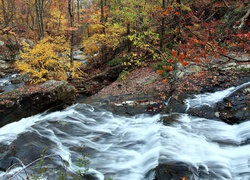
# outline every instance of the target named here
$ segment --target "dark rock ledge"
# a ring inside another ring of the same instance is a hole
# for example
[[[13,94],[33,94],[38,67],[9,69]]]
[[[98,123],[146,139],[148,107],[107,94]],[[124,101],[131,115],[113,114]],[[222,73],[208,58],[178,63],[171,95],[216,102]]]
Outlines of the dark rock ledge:
[[[0,94],[0,127],[12,122],[16,121],[22,118],[34,115],[45,111],[51,108],[61,108],[67,105],[72,104],[75,99],[75,88],[69,84],[65,81],[59,81],[51,80],[43,84],[35,85],[27,85],[12,91],[4,94]]]

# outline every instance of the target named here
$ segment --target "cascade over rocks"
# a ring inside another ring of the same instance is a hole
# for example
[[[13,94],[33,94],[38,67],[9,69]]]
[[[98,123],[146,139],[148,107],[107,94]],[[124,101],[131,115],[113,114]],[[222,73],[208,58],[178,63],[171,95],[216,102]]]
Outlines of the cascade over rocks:
[[[223,101],[218,103],[216,107],[216,109],[218,112],[218,114],[219,118],[228,123],[231,124],[239,123],[249,119],[250,115],[250,84],[240,89],[224,99]]]
[[[75,88],[69,84],[65,81],[59,81],[51,80],[42,84],[36,85],[27,85],[12,91],[4,94],[0,94],[0,127],[25,117],[31,116],[42,112],[51,108],[61,108],[65,105],[72,104],[75,99]]]
[[[150,84],[153,88],[149,88],[144,94],[143,88],[145,87],[137,83],[136,89],[141,89],[142,93],[133,92],[133,86],[130,81],[126,86],[126,81],[122,83],[121,87],[118,87],[119,83],[116,82],[105,88],[96,95],[82,102],[93,104],[98,104],[114,113],[121,115],[134,115],[142,113],[156,114],[159,113],[187,113],[194,116],[220,120],[230,124],[239,123],[249,118],[249,107],[250,101],[249,94],[249,86],[245,86],[220,102],[219,102],[212,107],[208,105],[206,105],[199,107],[194,107],[187,110],[187,106],[185,103],[185,99],[190,98],[197,94],[210,93],[215,93],[213,92],[224,90],[231,87],[235,87],[250,81],[250,75],[246,72],[219,71],[215,72],[206,72],[203,79],[195,75],[196,74],[185,77],[178,83],[176,85],[176,90],[171,94],[169,94],[169,87],[162,87],[158,86],[158,81],[156,80]],[[126,90],[127,94],[116,95]],[[134,79],[132,77],[128,77],[128,80]],[[160,87],[160,89],[156,89],[153,87]],[[134,80],[137,82],[136,76]],[[159,90],[160,90],[166,90],[161,92]],[[132,90],[131,92],[127,90]]]

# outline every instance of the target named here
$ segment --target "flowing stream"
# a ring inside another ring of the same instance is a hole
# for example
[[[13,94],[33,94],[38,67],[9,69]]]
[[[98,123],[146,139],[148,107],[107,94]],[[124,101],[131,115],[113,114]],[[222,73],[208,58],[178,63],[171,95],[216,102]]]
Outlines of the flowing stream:
[[[76,104],[62,111],[39,114],[7,125],[0,129],[0,144],[11,145],[12,142],[23,138],[23,134],[30,134],[29,141],[30,144],[39,143],[47,145],[52,153],[58,154],[63,160],[68,162],[67,171],[76,172],[87,167],[80,167],[76,165],[79,158],[86,153],[90,162],[88,172],[98,179],[105,179],[112,178],[115,180],[154,180],[154,173],[153,169],[159,164],[170,164],[183,163],[187,165],[192,173],[189,179],[206,180],[246,180],[250,179],[250,145],[249,141],[250,137],[250,121],[235,125],[231,125],[215,120],[189,116],[188,114],[179,114],[175,113],[171,114],[148,115],[144,114],[131,117],[118,116],[105,110],[85,104]],[[223,99],[241,87],[233,87],[222,91],[198,96],[192,99],[186,99],[187,108],[194,106],[199,106],[203,103],[211,105],[215,102]],[[14,168],[6,172],[0,172],[0,179],[7,179],[20,169]],[[168,116],[174,118],[174,121],[168,125],[163,125],[161,119]],[[21,176],[25,177],[25,173]]]

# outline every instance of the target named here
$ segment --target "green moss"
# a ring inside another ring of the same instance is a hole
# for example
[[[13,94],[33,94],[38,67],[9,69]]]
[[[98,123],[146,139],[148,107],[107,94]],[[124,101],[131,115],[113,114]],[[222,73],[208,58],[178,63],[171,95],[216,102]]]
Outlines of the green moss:
[[[112,67],[118,65],[120,65],[122,63],[122,59],[120,58],[115,58],[111,60],[108,62],[108,65]]]
[[[240,68],[239,71],[244,72],[250,72],[250,68]]]
[[[117,80],[119,82],[120,82],[126,79],[129,74],[129,71],[123,70],[119,76]]]

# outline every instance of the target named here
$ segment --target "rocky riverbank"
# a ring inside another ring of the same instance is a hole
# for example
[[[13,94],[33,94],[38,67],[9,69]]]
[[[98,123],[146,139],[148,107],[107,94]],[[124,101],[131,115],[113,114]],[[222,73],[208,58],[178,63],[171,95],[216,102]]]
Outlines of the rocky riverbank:
[[[153,68],[152,64],[145,67],[141,67],[130,71],[126,78],[120,81],[114,81],[118,76],[121,71],[121,67],[110,68],[97,75],[92,75],[86,80],[71,82],[76,89],[79,95],[74,102],[83,103],[87,103],[101,106],[111,111],[120,115],[127,115],[129,116],[144,113],[154,114],[159,113],[170,113],[174,112],[181,113],[185,112],[186,108],[184,100],[196,94],[210,93],[239,85],[250,81],[250,75],[248,67],[250,63],[243,61],[234,62],[237,66],[231,66],[232,63],[229,62],[227,67],[224,62],[223,68],[216,68],[212,70],[206,69],[202,69],[201,66],[191,66],[181,71],[183,75],[174,83],[174,91],[170,90],[170,86],[168,82],[162,82],[162,78]],[[250,96],[249,89],[249,84],[221,102],[216,107],[202,106],[204,107],[190,109],[188,113],[195,116],[199,116],[221,120],[231,124],[239,123],[245,120],[249,117]],[[52,107],[53,103],[49,106],[43,103],[47,101],[43,98],[44,92],[36,92],[36,96],[40,101],[33,98],[26,102],[32,104],[33,112],[41,112]],[[4,116],[9,117],[7,112],[6,98],[14,95],[23,97],[24,94],[20,94],[16,92],[24,92],[22,88],[12,93],[4,93],[4,95],[0,95],[1,99],[1,105],[6,107],[1,107],[1,112]],[[18,75],[9,80],[11,82],[1,88],[10,91],[21,85],[22,80]],[[11,69],[11,65],[5,63],[1,68],[2,78],[14,73]],[[26,92],[32,92],[35,88],[32,86],[25,86]],[[17,119],[25,116],[16,116],[14,111],[11,116]],[[52,82],[51,87],[56,87]],[[66,89],[68,85],[63,83]],[[57,97],[50,96],[56,100]],[[43,105],[43,109],[38,107]],[[24,113],[16,113],[20,115]],[[27,97],[30,98],[30,93]],[[37,111],[38,108],[42,111]],[[41,88],[37,88],[39,91]]]
[[[179,113],[187,113],[194,116],[202,117],[219,120],[231,124],[239,123],[249,119],[250,115],[250,82],[250,74],[246,71],[225,70],[213,71],[198,71],[179,78],[175,85],[175,90],[170,92],[170,87],[168,83],[162,81],[162,77],[154,71],[155,70],[150,66],[135,69],[130,72],[126,79],[109,83],[103,80],[108,75],[104,73],[91,79],[88,85],[88,91],[82,91],[75,101],[75,88],[67,82],[59,81],[49,81],[44,84],[30,86],[32,85],[25,86],[10,92],[0,95],[0,108],[1,126],[24,117],[30,116],[46,110],[50,108],[65,108],[62,106],[76,102],[93,104],[109,110],[115,114],[128,116],[132,116],[143,113],[152,114],[160,113],[164,114],[174,113],[170,116],[166,116],[166,118],[162,118],[163,124],[168,125],[175,119],[171,118]],[[204,105],[187,109],[186,99],[205,93],[212,93],[241,85],[247,83],[227,97],[215,104],[215,106]],[[160,180],[173,178],[190,177],[192,165],[182,162],[178,162],[173,165],[163,164],[159,164],[155,169],[155,180]],[[3,147],[7,153],[0,161],[0,169],[5,170],[13,163],[11,147],[15,147],[19,151],[23,150],[22,146],[23,142],[21,141],[10,147]],[[38,152],[34,157],[38,158],[40,154]]]
[[[51,108],[56,109],[60,109],[64,107],[73,103],[75,99],[75,88],[64,81],[58,81],[50,80],[43,84],[37,85],[27,85],[9,92],[0,95],[0,127],[7,124],[25,117],[31,116],[42,112]]]
[[[175,85],[175,91],[170,93],[170,87],[168,83],[163,83],[161,78],[151,67],[142,67],[133,71],[128,75],[127,79],[121,82],[116,81],[108,86],[107,86],[97,93],[86,100],[78,102],[90,103],[101,106],[111,111],[120,115],[133,115],[143,113],[155,114],[158,113],[171,113],[175,112],[180,113],[184,113],[187,108],[184,102],[186,98],[192,97],[197,94],[210,93],[227,89],[228,88],[238,86],[245,83],[250,82],[250,72],[229,70],[225,71],[205,71],[196,73],[180,78],[179,80]],[[205,106],[190,109],[188,113],[192,115],[197,116],[221,120],[230,124],[239,123],[249,118],[250,96],[249,89],[250,85],[248,84],[219,103],[215,107]]]

